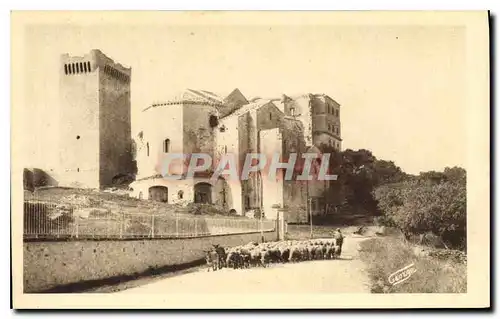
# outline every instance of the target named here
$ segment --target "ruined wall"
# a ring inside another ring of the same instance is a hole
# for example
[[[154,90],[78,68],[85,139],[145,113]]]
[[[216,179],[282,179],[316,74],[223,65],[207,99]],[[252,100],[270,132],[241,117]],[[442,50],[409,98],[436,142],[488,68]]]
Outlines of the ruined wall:
[[[230,116],[221,120],[219,127],[216,131],[216,155],[214,160],[218,163],[219,157],[226,153],[235,158],[236,165],[238,165],[240,148],[240,138],[245,140],[246,134],[242,131],[245,127],[239,127],[240,121],[240,117],[236,116]],[[242,187],[240,179],[241,174],[239,166],[235,169],[238,175],[235,179],[230,178],[230,176],[226,176],[226,180],[231,190],[232,207],[236,210],[238,215],[243,215],[244,213],[242,194]]]
[[[262,183],[262,191],[264,195],[263,197],[262,204],[266,218],[275,219],[277,215],[277,209],[273,206],[283,206],[283,182],[282,177],[278,172],[275,179],[271,179],[267,174],[263,174]],[[272,159],[274,153],[282,154],[283,139],[279,128],[264,130],[260,132],[260,144],[261,148],[260,152],[266,155],[267,158]]]
[[[273,102],[269,102],[269,103],[263,106],[256,110],[257,114],[257,126],[258,130],[264,130],[276,128],[283,126],[283,119],[284,115],[276,106]]]
[[[215,138],[216,142],[215,153],[215,158],[219,158],[225,154],[232,154],[237,155],[239,151],[239,126],[238,128],[239,118],[236,116],[229,116],[221,120],[219,126],[215,131]]]
[[[204,153],[213,156],[215,147],[215,127],[211,127],[210,122],[210,116],[212,115],[218,117],[218,112],[214,106],[193,104],[183,104],[183,124],[184,146],[184,152],[188,154],[193,153]]]
[[[302,122],[304,130],[304,136],[305,140],[308,145],[312,145],[313,141],[313,126],[312,111],[310,103],[310,99],[309,95],[305,95],[292,99],[285,99],[284,102],[285,114],[290,116],[294,113],[294,117]]]
[[[285,158],[289,158],[291,153],[297,153],[296,171],[291,181],[283,181],[283,201],[287,209],[287,221],[293,223],[300,223],[307,222],[307,214],[306,210],[307,196],[307,182],[298,180],[296,179],[302,172],[302,154],[306,152],[307,148],[304,136],[303,126],[301,122],[289,117],[285,117],[281,131],[283,135],[283,153]]]

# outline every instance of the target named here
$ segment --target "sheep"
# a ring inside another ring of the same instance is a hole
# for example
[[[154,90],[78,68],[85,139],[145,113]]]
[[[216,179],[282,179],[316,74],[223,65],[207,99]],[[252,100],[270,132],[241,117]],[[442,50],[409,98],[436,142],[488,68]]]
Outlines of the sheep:
[[[226,264],[228,268],[231,268],[236,269],[241,267],[242,262],[242,258],[238,251],[234,250],[230,250],[227,255],[226,260]]]
[[[302,241],[291,240],[280,242],[270,242],[262,243],[250,242],[246,244],[226,249],[218,245],[213,245],[212,251],[207,253],[207,263],[212,267],[220,269],[226,267],[235,269],[240,268],[247,268],[260,266],[265,267],[271,263],[278,263],[295,262],[311,260],[325,260],[334,259],[340,255],[340,249],[335,243],[334,239],[310,239]]]
[[[288,247],[280,247],[281,258],[281,262],[288,262],[290,254],[290,248]]]
[[[255,249],[250,252],[250,264],[253,266],[260,266],[265,267],[265,265],[262,261],[262,253],[259,249]]]
[[[218,269],[219,269],[219,259],[218,254],[214,251],[216,250],[208,250],[210,251],[205,251],[206,255],[205,259],[207,264],[207,271],[209,272],[211,268],[214,272],[215,271]]]
[[[227,267],[226,266],[226,257],[227,259],[225,248],[217,244],[215,245],[213,245],[215,252],[217,253],[219,262],[218,263],[219,269]]]
[[[297,246],[292,246],[291,251],[290,249],[289,261],[292,262],[296,262],[301,260],[302,256],[302,250]]]

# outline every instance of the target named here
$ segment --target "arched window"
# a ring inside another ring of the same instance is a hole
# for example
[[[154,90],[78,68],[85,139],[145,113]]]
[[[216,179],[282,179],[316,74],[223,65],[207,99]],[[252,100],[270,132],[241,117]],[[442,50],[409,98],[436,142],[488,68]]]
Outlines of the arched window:
[[[147,156],[149,156],[150,152],[149,142],[147,142],[146,145]]]
[[[164,142],[163,148],[165,153],[168,153],[170,148],[170,141],[169,139],[165,139]]]
[[[179,199],[183,199],[183,194],[185,193],[181,190],[179,190],[178,193],[178,197]]]

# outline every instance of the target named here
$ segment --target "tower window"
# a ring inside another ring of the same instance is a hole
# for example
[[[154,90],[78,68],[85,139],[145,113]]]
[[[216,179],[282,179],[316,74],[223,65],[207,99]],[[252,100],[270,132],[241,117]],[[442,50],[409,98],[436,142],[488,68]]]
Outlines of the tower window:
[[[217,126],[218,124],[218,119],[216,115],[210,115],[209,120],[209,124],[211,128],[212,126],[212,128]]]
[[[80,73],[79,64],[80,63],[76,63],[76,72],[79,73]]]
[[[165,139],[164,141],[164,145],[163,148],[165,153],[168,153],[169,151],[170,145],[170,141],[169,139]]]
[[[79,134],[78,136],[77,134],[76,139],[79,140],[80,138]]]
[[[150,152],[149,142],[147,142],[146,145],[147,156],[149,156]]]
[[[68,71],[66,63],[64,66],[64,70],[65,74],[68,74]]]
[[[269,120],[272,120],[272,113],[269,113]]]
[[[90,73],[91,70],[91,67],[90,62],[87,62],[87,66]]]
[[[224,146],[224,153],[227,154],[227,146]]]
[[[70,73],[74,74],[75,72],[75,66],[73,62],[71,65],[71,70],[72,72]]]
[[[293,108],[290,108],[290,114],[293,116],[295,116],[295,108],[291,107]]]
[[[84,72],[83,69],[83,64],[81,61],[79,64],[80,68],[80,72],[84,73],[82,72]]]

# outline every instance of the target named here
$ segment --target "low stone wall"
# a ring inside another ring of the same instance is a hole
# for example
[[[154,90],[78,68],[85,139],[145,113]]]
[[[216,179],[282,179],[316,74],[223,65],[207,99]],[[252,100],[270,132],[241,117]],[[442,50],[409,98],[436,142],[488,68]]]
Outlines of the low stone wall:
[[[58,287],[79,283],[96,281],[123,276],[137,276],[146,272],[171,266],[181,266],[201,260],[204,256],[203,250],[208,250],[212,244],[219,244],[225,247],[237,246],[252,241],[258,242],[262,239],[260,233],[241,234],[179,239],[118,240],[94,241],[33,241],[24,243],[24,291],[28,293],[48,291],[53,290]],[[264,233],[266,241],[276,240],[277,233],[273,231]]]

